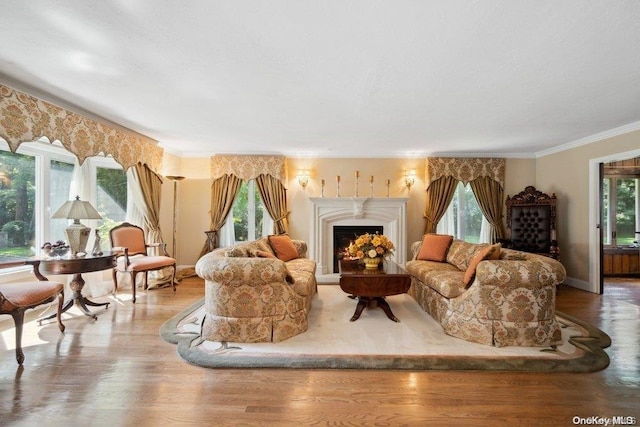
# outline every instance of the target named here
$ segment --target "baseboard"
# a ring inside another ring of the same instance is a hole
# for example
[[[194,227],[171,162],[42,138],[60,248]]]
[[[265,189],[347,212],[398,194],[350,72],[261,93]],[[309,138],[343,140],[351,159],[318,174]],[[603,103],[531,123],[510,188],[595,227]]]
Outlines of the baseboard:
[[[591,287],[589,282],[571,277],[566,277],[566,278],[562,284],[563,286],[565,285],[589,292],[591,292]]]

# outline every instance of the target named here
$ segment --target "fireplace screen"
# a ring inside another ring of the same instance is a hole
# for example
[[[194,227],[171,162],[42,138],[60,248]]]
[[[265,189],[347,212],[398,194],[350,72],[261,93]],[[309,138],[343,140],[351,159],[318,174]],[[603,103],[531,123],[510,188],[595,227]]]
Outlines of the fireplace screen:
[[[347,249],[351,242],[358,236],[367,233],[374,234],[376,233],[383,234],[383,226],[333,226],[333,272],[335,273],[339,272],[338,261],[347,254]]]

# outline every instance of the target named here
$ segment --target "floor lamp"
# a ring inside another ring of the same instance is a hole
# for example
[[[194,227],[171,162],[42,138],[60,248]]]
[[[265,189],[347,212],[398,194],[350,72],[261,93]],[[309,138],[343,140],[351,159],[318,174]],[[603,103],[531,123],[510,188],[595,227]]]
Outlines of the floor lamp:
[[[172,257],[176,260],[176,256],[177,230],[177,225],[176,221],[177,217],[176,213],[177,205],[177,183],[185,178],[184,176],[167,176],[168,179],[172,180],[174,184],[173,201],[173,234]]]

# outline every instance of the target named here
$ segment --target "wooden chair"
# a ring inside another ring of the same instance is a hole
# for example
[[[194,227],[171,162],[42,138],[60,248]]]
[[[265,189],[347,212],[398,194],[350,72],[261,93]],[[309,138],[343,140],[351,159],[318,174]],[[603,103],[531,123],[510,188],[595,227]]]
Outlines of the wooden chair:
[[[147,244],[145,238],[143,229],[130,223],[125,222],[110,230],[110,238],[112,250],[119,253],[116,259],[116,264],[113,270],[113,277],[116,293],[118,288],[117,273],[129,273],[132,282],[133,302],[136,303],[136,275],[139,273],[144,273],[144,289],[148,289],[148,272],[160,270],[168,267],[172,268],[171,284],[175,293],[175,284],[176,262],[174,258],[169,257],[166,251],[166,243],[155,243]],[[149,255],[148,250],[151,248],[157,248],[161,251],[163,255]]]
[[[57,318],[60,331],[64,333],[65,327],[62,322],[61,317],[64,298],[64,284],[57,282],[49,281],[40,274],[36,274],[40,280],[34,281],[18,282],[6,283],[0,284],[0,314],[10,314],[13,318],[16,330],[15,334],[16,338],[16,359],[19,365],[22,365],[25,357],[22,348],[22,336],[25,311],[53,301],[58,298]],[[0,268],[7,268],[21,266],[27,263],[20,261],[18,262],[12,262],[0,263]]]
[[[550,195],[541,192],[532,186],[527,186],[524,191],[506,199],[508,239],[502,242],[505,247],[526,252],[541,254],[557,259],[559,255],[558,243],[556,239],[556,208],[557,200],[555,194]]]

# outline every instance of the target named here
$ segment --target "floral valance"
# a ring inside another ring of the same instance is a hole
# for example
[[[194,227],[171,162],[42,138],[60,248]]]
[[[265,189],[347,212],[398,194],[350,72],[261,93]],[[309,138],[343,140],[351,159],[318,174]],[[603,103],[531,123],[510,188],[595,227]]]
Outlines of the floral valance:
[[[216,179],[226,174],[232,174],[243,180],[247,181],[253,179],[262,174],[270,175],[282,182],[286,182],[286,158],[282,156],[252,155],[216,155],[211,158],[211,175],[212,179]]]
[[[125,170],[139,162],[147,164],[155,172],[159,172],[164,150],[153,140],[132,132],[125,131],[69,111],[19,91],[0,84],[0,137],[6,140],[11,150],[15,152],[22,142],[36,141],[44,136],[51,141],[57,140],[69,151],[76,155],[81,165],[86,158],[102,154],[112,156]]]
[[[505,159],[501,158],[459,158],[437,157],[431,157],[426,159],[425,172],[427,188],[434,181],[443,176],[451,176],[465,184],[479,177],[487,176],[495,180],[504,188],[505,172]]]

